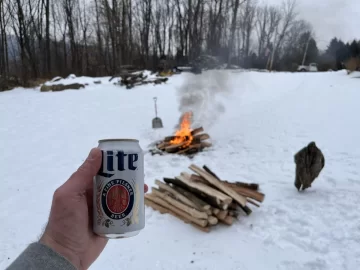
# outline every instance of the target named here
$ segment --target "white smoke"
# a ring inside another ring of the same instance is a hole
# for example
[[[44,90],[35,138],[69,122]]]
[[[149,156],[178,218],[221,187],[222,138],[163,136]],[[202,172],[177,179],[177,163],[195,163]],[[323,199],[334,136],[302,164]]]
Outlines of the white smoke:
[[[225,106],[220,98],[231,92],[228,82],[228,76],[226,71],[208,71],[198,75],[189,76],[182,86],[176,90],[177,91],[179,102],[179,110],[182,116],[186,112],[192,111],[193,115],[192,122],[192,127],[197,127],[202,126],[205,128],[210,128],[225,111]]]

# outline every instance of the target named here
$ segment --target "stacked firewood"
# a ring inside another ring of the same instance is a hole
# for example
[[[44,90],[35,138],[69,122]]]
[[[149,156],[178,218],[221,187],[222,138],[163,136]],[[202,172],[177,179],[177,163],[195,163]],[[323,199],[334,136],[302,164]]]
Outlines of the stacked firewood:
[[[192,164],[189,168],[195,173],[193,174],[183,172],[174,178],[164,178],[164,182],[157,180],[155,182],[158,188],[153,187],[151,193],[145,195],[145,204],[162,214],[166,213],[174,216],[202,231],[209,232],[212,227],[222,223],[230,226],[241,214],[250,215],[252,212],[248,204],[258,207],[264,201],[265,195],[258,191],[260,185],[256,184],[250,184],[239,182],[232,183],[222,180],[206,166],[202,168]]]
[[[154,155],[155,154],[169,153],[174,154],[185,155],[190,157],[199,152],[203,150],[212,146],[212,143],[205,141],[211,138],[208,133],[202,133],[204,130],[202,126],[191,131],[191,140],[189,135],[189,138],[184,138],[177,143],[173,143],[178,140],[178,136],[170,136],[166,137],[161,141],[156,142],[156,148],[150,152]]]

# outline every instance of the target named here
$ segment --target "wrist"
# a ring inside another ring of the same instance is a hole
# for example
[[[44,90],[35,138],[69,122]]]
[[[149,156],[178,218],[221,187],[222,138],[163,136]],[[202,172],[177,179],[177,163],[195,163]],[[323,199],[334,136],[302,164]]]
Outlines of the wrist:
[[[44,233],[44,234],[39,241],[42,244],[47,246],[70,262],[75,268],[81,270],[81,263],[79,257],[72,251],[57,241],[52,237]]]

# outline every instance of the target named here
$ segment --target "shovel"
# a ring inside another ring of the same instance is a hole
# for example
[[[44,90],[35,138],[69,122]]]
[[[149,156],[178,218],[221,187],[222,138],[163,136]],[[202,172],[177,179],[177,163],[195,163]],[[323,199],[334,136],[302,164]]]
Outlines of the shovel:
[[[154,97],[155,109],[155,116],[156,116],[152,121],[152,128],[155,129],[159,128],[163,128],[163,124],[161,119],[157,116],[157,99],[158,98]]]

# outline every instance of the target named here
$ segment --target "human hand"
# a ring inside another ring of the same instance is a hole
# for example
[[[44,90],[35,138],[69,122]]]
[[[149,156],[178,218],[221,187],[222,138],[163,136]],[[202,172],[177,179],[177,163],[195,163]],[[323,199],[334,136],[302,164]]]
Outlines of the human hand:
[[[44,233],[40,240],[41,243],[51,248],[72,263],[78,270],[88,269],[101,253],[107,244],[107,239],[100,237],[93,233],[93,213],[92,209],[93,205],[93,178],[98,172],[100,168],[102,160],[101,150],[97,148],[93,148],[85,161],[71,177],[61,186],[54,193],[51,210],[48,223]],[[148,188],[145,184],[144,188],[146,193]]]

